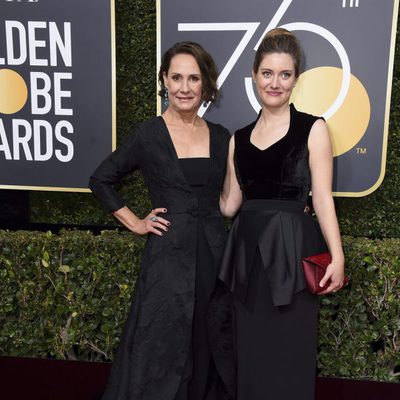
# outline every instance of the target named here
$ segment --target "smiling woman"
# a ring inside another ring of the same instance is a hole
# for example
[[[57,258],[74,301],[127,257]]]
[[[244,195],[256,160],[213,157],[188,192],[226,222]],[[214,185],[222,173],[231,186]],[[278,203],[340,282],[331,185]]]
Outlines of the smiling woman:
[[[183,112],[187,109],[190,113],[193,108],[198,108],[202,100],[203,88],[200,69],[194,57],[187,54],[177,54],[171,61],[169,71],[163,73],[163,78],[165,89],[168,93],[169,106],[169,110],[179,110]],[[167,111],[167,116],[170,112]]]
[[[170,71],[171,62],[174,57],[178,55],[183,56],[193,57],[196,65],[192,71],[198,76],[200,72],[202,83],[202,100],[206,102],[212,101],[213,103],[216,99],[218,94],[217,79],[218,76],[216,66],[213,60],[207,52],[200,46],[196,43],[192,42],[181,42],[167,50],[163,56],[162,62],[158,76],[160,87],[159,95],[165,98],[167,88],[164,81]]]
[[[296,37],[287,30],[276,28],[266,34],[257,51],[253,66],[253,78],[263,107],[256,121],[235,132],[230,144],[228,170],[221,199],[221,210],[227,216],[232,216],[241,208],[233,223],[222,261],[220,277],[236,296],[235,308],[238,391],[237,400],[281,399],[313,400],[316,366],[316,333],[318,309],[318,297],[307,291],[301,264],[301,258],[331,251],[332,261],[319,284],[329,286],[322,294],[334,293],[344,285],[344,259],[331,191],[332,179],[332,153],[328,130],[323,119],[297,111],[288,101],[299,76],[301,50]],[[313,195],[313,204],[321,226],[305,211],[311,187]]]
[[[91,178],[90,187],[107,209],[133,233],[148,236],[135,291],[135,296],[118,352],[114,364],[104,400],[178,400],[233,399],[231,362],[224,360],[231,355],[218,350],[210,338],[220,338],[218,323],[209,324],[208,310],[217,284],[217,271],[225,240],[225,229],[219,206],[219,194],[222,189],[230,134],[224,127],[204,120],[197,115],[201,102],[215,100],[218,92],[216,84],[217,74],[215,65],[210,55],[198,43],[182,42],[176,44],[164,54],[159,74],[160,95],[167,99],[169,105],[162,115],[140,124],[121,146],[99,166]],[[150,192],[153,209],[144,219],[138,218],[127,206],[114,189],[113,184],[135,169],[141,169]]]

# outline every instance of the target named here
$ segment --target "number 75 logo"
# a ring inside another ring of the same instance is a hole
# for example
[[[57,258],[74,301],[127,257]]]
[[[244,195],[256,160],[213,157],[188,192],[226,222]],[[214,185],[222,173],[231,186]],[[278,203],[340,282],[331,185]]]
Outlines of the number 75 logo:
[[[291,99],[298,109],[317,115],[322,115],[326,120],[330,128],[335,156],[345,153],[357,144],[367,129],[370,117],[370,103],[368,94],[362,83],[351,73],[351,64],[346,50],[341,42],[332,32],[317,24],[305,22],[294,22],[278,25],[282,18],[294,0],[283,0],[277,11],[260,37],[254,49],[258,48],[264,35],[270,30],[278,26],[293,31],[306,31],[319,36],[326,40],[336,52],[341,64],[341,68],[331,67],[320,67],[311,69],[301,74]],[[178,23],[178,31],[244,31],[245,33],[218,77],[217,85],[221,88],[260,25],[260,22],[242,22],[238,23]],[[244,77],[244,85],[248,100],[257,114],[261,107],[255,95],[251,76]],[[203,116],[210,104],[201,106],[198,115]],[[345,124],[346,130],[340,129]],[[359,6],[358,1],[353,6]],[[346,6],[345,0],[342,7]]]
[[[357,197],[366,195],[378,188],[384,178],[389,120],[390,98],[399,0],[246,0],[205,0],[188,4],[187,0],[158,0],[158,47],[160,51],[181,40],[197,40],[215,57],[220,69],[218,82],[223,99],[215,105],[207,104],[200,108],[199,114],[223,124],[233,131],[253,120],[261,107],[257,98],[251,77],[251,64],[261,40],[268,31],[279,26],[294,32],[299,38],[305,53],[306,67],[294,89],[291,100],[298,110],[324,117],[328,123],[335,157],[334,168],[333,190],[336,195]]]

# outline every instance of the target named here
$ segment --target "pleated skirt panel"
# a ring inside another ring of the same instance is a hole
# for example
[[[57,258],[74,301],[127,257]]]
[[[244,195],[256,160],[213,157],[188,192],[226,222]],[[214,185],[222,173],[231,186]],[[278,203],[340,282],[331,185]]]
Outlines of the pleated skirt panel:
[[[263,200],[249,200],[244,203],[239,214],[233,222],[225,248],[219,273],[220,278],[237,298],[243,301],[246,297],[255,257],[257,252],[261,259],[263,268],[268,277],[269,285],[273,302],[277,306],[290,304],[294,294],[304,290],[306,286],[301,264],[302,257],[306,257],[327,251],[327,247],[317,221],[310,215],[304,211],[305,202],[293,200]]]

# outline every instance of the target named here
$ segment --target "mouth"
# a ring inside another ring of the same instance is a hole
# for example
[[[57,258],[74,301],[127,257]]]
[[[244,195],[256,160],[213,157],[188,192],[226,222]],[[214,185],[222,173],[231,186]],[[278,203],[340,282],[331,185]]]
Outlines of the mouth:
[[[193,100],[193,97],[183,97],[177,96],[177,99],[181,101],[189,101]]]
[[[267,94],[273,97],[277,97],[281,95],[282,93],[283,92],[273,91],[267,91]]]

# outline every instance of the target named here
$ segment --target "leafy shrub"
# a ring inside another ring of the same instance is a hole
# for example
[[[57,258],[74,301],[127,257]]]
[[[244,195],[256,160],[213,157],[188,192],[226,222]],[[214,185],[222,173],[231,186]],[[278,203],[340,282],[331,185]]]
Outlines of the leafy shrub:
[[[130,234],[107,231],[96,237],[89,232],[75,231],[63,231],[59,236],[49,233],[27,232],[21,231],[15,233],[0,231],[0,350],[3,354],[21,356],[53,357],[63,359],[105,360],[110,358],[116,346],[122,323],[125,319],[136,279],[143,240]]]
[[[77,231],[62,231],[59,236],[49,233],[0,231],[0,353],[5,355],[45,357],[99,361],[110,360],[115,352],[119,337],[131,302],[144,240],[126,232],[106,231],[97,236],[89,232]],[[347,236],[343,238],[347,262],[347,272],[352,282],[345,288],[334,295],[323,297],[320,315],[319,340],[319,367],[321,376],[336,376],[399,382],[400,360],[400,239],[373,240]]]
[[[399,382],[400,370],[400,239],[370,240],[365,238],[343,237],[344,247],[346,256],[347,270],[351,278],[350,285],[334,295],[323,297],[320,314],[319,353],[320,376],[336,376],[360,379],[390,381]]]

